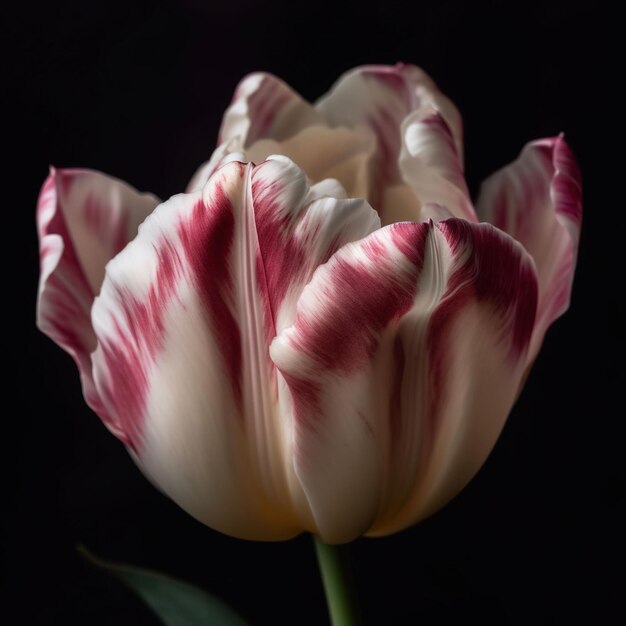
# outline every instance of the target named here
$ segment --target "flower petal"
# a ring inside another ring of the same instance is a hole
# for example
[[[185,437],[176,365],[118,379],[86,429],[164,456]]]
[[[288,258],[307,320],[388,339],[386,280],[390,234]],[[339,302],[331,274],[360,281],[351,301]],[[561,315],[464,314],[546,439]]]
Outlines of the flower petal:
[[[260,138],[270,138],[280,141],[293,135],[308,126],[323,123],[323,117],[305,100],[280,79],[270,74],[260,72],[251,74],[244,78],[237,87],[231,104],[224,115],[219,135],[219,144],[238,137],[244,150]]]
[[[152,194],[140,193],[122,181],[107,176],[99,172],[85,169],[57,169],[51,168],[51,172],[42,189],[37,212],[38,228],[40,239],[51,234],[58,234],[66,241],[71,240],[73,253],[94,294],[99,291],[104,275],[104,268],[107,262],[125,246],[136,234],[139,225],[160,201]]]
[[[500,432],[520,384],[535,314],[536,278],[531,259],[519,244],[493,227],[453,219],[437,224],[404,222],[385,227],[361,241],[343,247],[326,264],[320,267],[300,298],[295,323],[276,338],[269,351],[290,393],[295,419],[295,468],[324,541],[343,543],[363,534],[388,534],[412,524],[444,504],[464,486],[481,466]]]
[[[38,296],[37,319],[38,328],[72,355],[79,368],[86,402],[107,421],[92,381],[90,354],[96,343],[90,319],[90,311],[95,296],[98,292],[104,275],[104,266],[136,234],[138,225],[159,202],[152,194],[141,194],[124,183],[94,171],[79,169],[56,170],[52,168],[42,188],[37,205],[37,222],[40,245],[41,271]]]
[[[352,129],[344,127],[330,128],[323,126],[311,126],[304,129],[289,139],[280,142],[270,139],[263,139],[252,145],[247,151],[247,156],[254,162],[259,163],[272,154],[282,154],[293,160],[299,167],[305,171],[309,180],[316,182],[330,178],[340,181],[345,189],[348,197],[369,199],[370,193],[370,164],[375,148],[375,138],[366,128]]]
[[[100,345],[93,356],[96,385],[106,408],[122,426],[124,439],[146,474],[183,508],[209,526],[229,534],[250,539],[286,539],[306,528],[314,529],[307,503],[295,478],[290,457],[290,423],[281,423],[276,375],[267,348],[278,330],[293,323],[297,299],[316,267],[347,242],[360,238],[380,226],[376,213],[362,201],[330,199],[323,194],[335,188],[332,184],[309,189],[304,173],[285,157],[274,157],[256,167],[236,162],[221,166],[201,191],[175,196],[158,208],[142,226],[137,238],[109,264],[102,291],[93,308],[93,322]]]
[[[569,306],[582,217],[581,179],[575,157],[561,136],[528,143],[517,160],[494,174],[483,183],[477,204],[478,217],[507,232],[523,244],[536,262],[539,280],[539,298],[537,318],[529,355],[529,363],[536,357],[547,329]]]
[[[328,94],[319,99],[315,106],[333,126],[342,125],[352,127],[365,124],[373,130],[378,140],[378,157],[376,167],[380,175],[378,185],[380,189],[401,181],[398,164],[401,146],[400,128],[407,115],[426,106],[438,110],[451,130],[462,162],[462,125],[460,115],[450,100],[443,95],[429,76],[418,67],[401,64],[392,66],[372,65],[359,67],[346,73],[337,81]]]
[[[280,154],[289,158],[305,171],[309,180],[314,183],[333,178],[341,182],[349,197],[368,199],[371,190],[370,179],[371,161],[375,148],[375,139],[368,129],[331,128],[324,126],[311,126],[302,130],[290,138],[280,142],[273,139],[260,139],[248,147],[244,152],[240,142],[236,138],[218,147],[212,155],[210,160],[199,168],[188,187],[188,192],[202,187],[214,172],[225,164],[235,160],[246,162],[261,163],[271,155]]]
[[[473,222],[477,220],[469,195],[463,172],[463,168],[452,133],[442,116],[435,110],[424,107],[419,111],[411,114],[402,125],[402,149],[399,163],[403,179],[413,190],[422,206],[420,220],[436,219],[439,215],[430,213],[426,204],[432,203],[444,206],[455,216]],[[383,223],[391,223],[387,216],[395,203],[387,201],[383,215]]]

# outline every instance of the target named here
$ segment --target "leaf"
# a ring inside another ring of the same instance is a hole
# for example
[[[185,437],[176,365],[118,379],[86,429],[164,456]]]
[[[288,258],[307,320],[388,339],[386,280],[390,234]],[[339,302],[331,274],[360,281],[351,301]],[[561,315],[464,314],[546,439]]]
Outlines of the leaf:
[[[246,626],[246,622],[237,614],[220,600],[201,589],[190,584],[151,570],[137,568],[132,566],[110,562],[95,556],[80,544],[77,549],[87,560],[117,577],[140,597],[161,620],[167,626]]]

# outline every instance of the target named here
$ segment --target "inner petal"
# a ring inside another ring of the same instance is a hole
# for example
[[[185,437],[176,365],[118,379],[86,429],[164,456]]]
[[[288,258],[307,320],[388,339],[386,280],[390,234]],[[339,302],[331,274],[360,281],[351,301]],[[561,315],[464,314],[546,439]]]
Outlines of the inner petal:
[[[270,139],[261,139],[246,149],[247,156],[256,163],[262,163],[270,154],[281,154],[287,156],[306,172],[309,181],[313,184],[328,178],[337,179],[345,189],[348,197],[365,199],[371,202],[377,195],[374,186],[372,172],[372,161],[376,148],[376,138],[370,130],[364,127],[351,129],[344,127],[331,128],[323,126],[312,126],[281,142]]]
[[[422,212],[422,204],[412,188],[407,183],[399,183],[401,184],[392,185],[385,188],[382,195],[382,206],[379,210],[382,224],[384,226],[398,222],[407,221],[423,221]]]

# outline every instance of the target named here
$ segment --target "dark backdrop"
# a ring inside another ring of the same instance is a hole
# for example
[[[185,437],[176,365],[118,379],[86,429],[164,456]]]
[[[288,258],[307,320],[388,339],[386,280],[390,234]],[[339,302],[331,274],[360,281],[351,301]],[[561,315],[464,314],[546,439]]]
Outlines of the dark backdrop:
[[[352,8],[310,3],[200,2],[60,2],[38,7],[23,1],[3,10],[4,61],[9,110],[2,121],[6,162],[2,184],[9,227],[3,230],[5,401],[2,432],[2,622],[8,624],[157,624],[155,618],[127,591],[85,563],[74,550],[79,541],[103,557],[164,570],[212,590],[239,609],[254,624],[325,624],[325,605],[309,537],[271,545],[230,539],[200,525],[155,490],[139,473],[124,450],[83,402],[76,371],[71,359],[34,328],[38,259],[34,221],[36,198],[49,164],[97,168],[165,198],[183,189],[194,168],[211,153],[222,114],[240,77],[254,69],[275,72],[311,100],[317,98],[346,68],[365,63],[414,62],[427,70],[458,105],[465,119],[467,176],[473,192],[485,175],[514,158],[526,141],[564,131],[581,164],[585,195],[584,227],[571,310],[549,330],[541,355],[491,457],[469,487],[446,508],[423,523],[391,538],[357,541],[352,548],[367,624],[527,624],[618,623],[623,589],[625,480],[621,397],[624,381],[623,237],[624,181],[616,166],[623,165],[624,113],[616,92],[623,79],[616,15],[598,4],[565,2],[518,3],[378,2],[375,9],[361,3]]]

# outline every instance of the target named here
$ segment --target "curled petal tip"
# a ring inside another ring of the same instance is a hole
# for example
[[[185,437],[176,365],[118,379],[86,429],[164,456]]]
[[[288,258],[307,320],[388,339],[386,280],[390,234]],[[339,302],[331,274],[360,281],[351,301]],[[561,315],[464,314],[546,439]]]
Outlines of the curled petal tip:
[[[480,220],[489,222],[517,239],[534,258],[539,278],[539,299],[537,317],[528,359],[530,364],[537,355],[547,328],[568,308],[576,261],[582,213],[581,177],[577,162],[562,133],[557,136],[533,141],[525,146],[517,160],[490,176],[482,185],[477,204]]]

